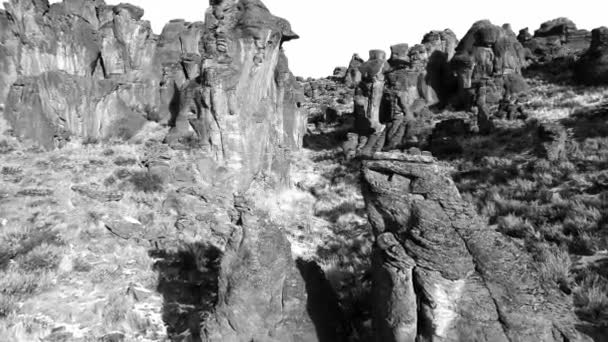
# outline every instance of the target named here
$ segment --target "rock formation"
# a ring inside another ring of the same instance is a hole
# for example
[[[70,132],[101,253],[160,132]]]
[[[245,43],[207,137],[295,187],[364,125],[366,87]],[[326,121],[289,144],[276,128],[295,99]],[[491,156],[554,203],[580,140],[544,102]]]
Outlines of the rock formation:
[[[578,82],[590,85],[604,84],[608,84],[608,27],[600,27],[592,31],[592,39],[590,47],[582,56],[575,66],[575,78]]]
[[[525,50],[511,30],[494,25],[485,19],[475,23],[458,45],[455,55],[451,62],[458,79],[458,89],[455,104],[470,110],[473,106],[478,114],[478,125],[481,133],[487,133],[492,127],[491,115],[489,106],[496,105],[502,102],[511,102],[512,96],[527,90],[528,86],[522,75],[522,70],[526,65]]]
[[[347,74],[348,68],[346,67],[336,67],[333,72],[332,75],[333,78],[337,80],[343,81],[345,78]]]
[[[147,115],[155,115],[161,106],[158,91],[160,77],[156,54],[157,37],[152,33],[149,22],[141,20],[144,10],[130,5],[107,6],[104,1],[88,1],[68,0],[50,5],[46,0],[35,0],[22,1],[13,0],[5,4],[5,11],[0,12],[1,31],[0,38],[0,59],[5,67],[0,72],[0,102],[4,103],[7,98],[5,115],[17,136],[35,140],[46,148],[53,148],[66,136],[75,135],[85,138],[98,139],[123,134],[109,129],[120,120],[128,120],[134,124],[127,130],[132,131],[141,126]]]
[[[376,238],[373,260],[373,327],[376,341],[388,342],[425,341],[591,341],[574,330],[576,320],[569,308],[567,297],[555,289],[543,287],[538,274],[528,266],[533,262],[521,248],[507,237],[488,227],[476,214],[474,208],[461,198],[446,169],[431,156],[412,151],[412,154],[396,152],[369,154],[363,163],[364,194],[370,221]]]
[[[526,48],[530,50],[529,58],[538,63],[542,63],[549,62],[557,58],[561,58],[580,53],[587,49],[590,43],[590,33],[586,30],[579,30],[575,24],[570,20],[566,18],[559,18],[542,23],[539,29],[535,31],[534,36],[529,33],[528,28],[523,29],[519,32],[518,41]]]
[[[345,75],[344,82],[348,87],[355,87],[361,80],[361,73],[359,69],[361,65],[365,62],[358,54],[354,54],[352,57]]]
[[[242,198],[237,197],[235,203],[236,224],[227,231],[223,232],[209,225],[210,241],[216,242],[214,246],[221,254],[218,279],[218,299],[214,309],[201,325],[201,334],[204,341],[214,342],[265,341],[288,342],[317,341],[315,328],[306,311],[307,300],[304,284],[292,258],[290,244],[283,233],[260,213],[252,211],[253,206]]]
[[[170,144],[177,144],[194,138],[214,162],[225,167],[224,171],[234,176],[234,183],[229,186],[238,189],[246,189],[255,175],[261,172],[273,172],[283,178],[288,176],[288,150],[300,148],[306,123],[305,113],[300,109],[303,93],[288,67],[287,59],[282,50],[282,43],[298,38],[286,20],[273,16],[259,0],[227,1],[216,2],[206,13],[204,33],[201,40],[203,58],[200,78],[189,83],[181,92],[179,112],[172,119],[172,128],[166,140]]]
[[[385,77],[384,73],[390,69],[386,59],[386,53],[381,50],[371,50],[369,53],[369,60],[358,67],[361,74],[361,80],[358,84],[355,90],[354,107],[354,113],[357,121],[356,125],[358,131],[369,134],[382,131],[384,127],[380,121],[380,108],[383,95]]]
[[[443,106],[447,104],[455,83],[449,62],[454,55],[458,41],[452,30],[432,31],[425,35],[421,44],[410,47],[406,44],[392,45],[390,58],[385,62],[385,53],[375,49],[370,52],[370,60],[361,65],[358,69],[362,76],[355,92],[355,111],[357,133],[366,136],[376,134],[375,142],[383,133],[382,141],[390,148],[411,144],[418,145],[424,140],[423,135],[429,119],[429,107],[437,105]],[[381,132],[386,127],[386,133]]]

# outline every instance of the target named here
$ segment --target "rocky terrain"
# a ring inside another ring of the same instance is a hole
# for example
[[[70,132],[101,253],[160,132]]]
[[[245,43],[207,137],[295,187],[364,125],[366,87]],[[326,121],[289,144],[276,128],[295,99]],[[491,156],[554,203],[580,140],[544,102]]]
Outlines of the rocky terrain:
[[[153,33],[142,9],[128,4],[110,5],[102,1],[68,0],[50,5],[46,0],[10,0],[0,12],[0,331],[3,341],[399,341],[606,341],[608,330],[608,29],[582,30],[565,17],[547,21],[533,33],[481,20],[460,38],[449,29],[430,31],[415,45],[396,41],[389,51],[371,49],[367,61],[355,53],[347,66],[337,67],[329,78],[307,79],[292,75],[282,46],[300,38],[287,20],[277,17],[259,0],[213,0],[199,22],[170,21],[158,36]]]

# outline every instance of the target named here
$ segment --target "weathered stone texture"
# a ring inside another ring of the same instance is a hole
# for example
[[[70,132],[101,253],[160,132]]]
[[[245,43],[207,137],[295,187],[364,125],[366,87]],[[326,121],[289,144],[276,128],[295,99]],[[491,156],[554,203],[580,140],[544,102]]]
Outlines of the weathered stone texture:
[[[488,227],[476,214],[474,208],[461,198],[446,169],[430,156],[391,152],[369,154],[363,163],[364,194],[370,219],[376,237],[374,264],[374,328],[376,341],[573,341],[591,341],[574,329],[576,319],[570,308],[567,297],[558,291],[541,286],[538,274],[530,267],[532,260],[513,241]]]
[[[6,103],[6,118],[18,136],[36,141],[47,148],[57,147],[57,142],[50,139],[60,130],[68,139],[72,134],[81,138],[99,139],[120,134],[107,131],[121,120],[127,120],[136,115],[140,123],[148,115],[159,110],[160,100],[158,87],[160,76],[156,55],[157,37],[153,34],[149,22],[141,20],[143,10],[134,6],[123,4],[115,6],[106,5],[104,1],[68,0],[50,5],[46,0],[28,1],[11,0],[0,15],[2,30],[0,37],[0,60],[4,61],[0,76],[0,103]],[[128,130],[139,128],[131,125]]]
[[[556,59],[570,56],[581,53],[589,47],[591,39],[590,31],[578,29],[574,22],[567,18],[557,18],[543,23],[538,30],[537,29],[532,37],[527,28],[520,31],[518,39],[521,44],[530,51],[529,58],[538,63],[550,62]]]
[[[178,111],[172,120],[172,128],[167,138],[168,144],[175,144],[194,138],[216,163],[225,166],[227,172],[235,177],[231,187],[245,189],[258,172],[275,172],[281,177],[287,177],[288,165],[285,151],[300,148],[306,124],[305,114],[300,108],[303,95],[301,88],[289,70],[287,59],[282,49],[282,43],[298,38],[284,19],[273,16],[260,1],[252,0],[230,1],[218,1],[206,12],[205,28],[201,43],[203,55],[202,76],[199,80],[191,81],[181,92]]]

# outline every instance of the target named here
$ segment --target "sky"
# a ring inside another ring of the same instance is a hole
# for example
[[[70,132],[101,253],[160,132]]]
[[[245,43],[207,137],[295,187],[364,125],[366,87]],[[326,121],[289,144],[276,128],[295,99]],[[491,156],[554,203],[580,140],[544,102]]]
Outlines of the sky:
[[[398,43],[416,44],[420,42],[424,34],[432,30],[452,29],[460,39],[476,20],[488,19],[498,26],[509,22],[517,33],[523,27],[529,27],[532,33],[545,21],[559,17],[567,17],[573,20],[579,28],[590,29],[608,25],[608,0],[512,0],[500,1],[478,0],[423,0],[419,1],[391,0],[262,0],[272,13],[289,20],[294,31],[300,35],[301,39],[287,42],[284,46],[292,71],[299,76],[321,77],[331,75],[335,66],[347,66],[353,53],[358,53],[366,60],[369,49],[382,49],[388,51],[391,45]],[[205,11],[209,4],[207,0],[173,0],[169,1],[151,0],[105,0],[109,3],[129,2],[145,9],[144,19],[151,21],[155,33],[160,33],[165,23],[174,18],[180,18],[190,21],[203,20]]]

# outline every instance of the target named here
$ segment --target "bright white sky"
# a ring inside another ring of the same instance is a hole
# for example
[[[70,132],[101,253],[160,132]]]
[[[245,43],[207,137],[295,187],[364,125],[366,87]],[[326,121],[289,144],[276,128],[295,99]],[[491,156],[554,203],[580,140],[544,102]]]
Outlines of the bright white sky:
[[[511,23],[516,33],[522,28],[529,27],[532,33],[544,21],[563,16],[570,17],[580,28],[591,29],[601,26],[608,26],[608,0],[505,0],[499,1],[477,0],[427,0],[417,1],[393,0],[263,0],[273,14],[286,18],[291,22],[293,30],[300,35],[301,39],[286,43],[285,48],[293,72],[297,75],[318,77],[330,75],[335,66],[346,66],[355,51],[367,59],[368,50],[375,48],[387,50],[394,43],[418,44],[427,31],[451,28],[460,39],[475,21],[488,18],[495,24]],[[159,33],[166,22],[174,18],[181,18],[191,21],[202,20],[209,2],[205,0],[173,0],[169,1],[151,0],[105,0],[109,3],[129,2],[144,8],[146,13],[143,18],[151,21],[155,32]]]

